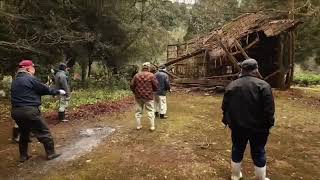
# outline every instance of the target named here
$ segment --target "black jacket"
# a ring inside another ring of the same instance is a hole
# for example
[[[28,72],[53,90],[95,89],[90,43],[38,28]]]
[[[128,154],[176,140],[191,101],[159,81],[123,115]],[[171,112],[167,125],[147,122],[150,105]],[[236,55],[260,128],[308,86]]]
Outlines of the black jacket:
[[[249,129],[258,132],[268,132],[270,128],[274,125],[274,116],[275,108],[273,96],[271,87],[268,83],[262,80],[255,77],[249,76],[244,76],[232,82],[227,86],[226,91],[224,95],[222,106],[223,114],[223,123],[229,126],[231,129],[239,127]]]
[[[13,107],[33,106],[37,107],[41,105],[41,96],[46,95],[58,95],[59,91],[58,90],[49,88],[49,87],[42,83],[35,77],[23,71],[19,71],[17,75],[15,80],[13,80],[11,87],[11,103]]]

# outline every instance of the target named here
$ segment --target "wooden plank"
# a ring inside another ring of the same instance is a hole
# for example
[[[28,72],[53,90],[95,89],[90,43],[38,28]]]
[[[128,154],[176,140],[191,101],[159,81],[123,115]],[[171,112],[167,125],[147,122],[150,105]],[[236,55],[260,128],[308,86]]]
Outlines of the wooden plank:
[[[165,63],[162,65],[169,66],[178,62],[180,62],[189,58],[200,54],[205,52],[205,49],[202,49],[195,51],[191,53],[180,57]]]
[[[246,52],[245,51],[237,40],[235,40],[235,44],[237,47],[237,49],[238,47],[240,51],[243,56],[247,59],[249,59],[250,58]]]
[[[280,70],[278,70],[268,75],[264,78],[262,78],[266,81],[270,78],[274,76],[279,73],[280,73]]]
[[[232,62],[236,69],[237,70],[240,72],[240,67],[237,61],[234,57],[235,56],[232,56],[225,46],[223,44],[221,40],[217,38],[216,39],[218,43],[220,47],[221,46],[222,49],[226,52],[228,59]]]

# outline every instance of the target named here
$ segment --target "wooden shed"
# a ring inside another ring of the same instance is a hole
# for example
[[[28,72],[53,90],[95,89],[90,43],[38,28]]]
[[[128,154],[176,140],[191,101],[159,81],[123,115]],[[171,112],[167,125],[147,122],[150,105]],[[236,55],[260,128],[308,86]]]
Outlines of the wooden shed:
[[[218,29],[214,30],[207,34],[193,39],[184,43],[168,45],[167,52],[167,61],[164,65],[172,66],[171,72],[176,78],[173,82],[189,86],[204,86],[208,87],[217,86],[225,86],[232,80],[238,78],[240,69],[238,63],[249,57],[257,60],[259,64],[259,70],[263,78],[270,83],[273,88],[289,88],[293,79],[294,63],[294,29],[301,22],[289,19],[282,15],[270,15],[264,12],[248,13],[240,16]]]

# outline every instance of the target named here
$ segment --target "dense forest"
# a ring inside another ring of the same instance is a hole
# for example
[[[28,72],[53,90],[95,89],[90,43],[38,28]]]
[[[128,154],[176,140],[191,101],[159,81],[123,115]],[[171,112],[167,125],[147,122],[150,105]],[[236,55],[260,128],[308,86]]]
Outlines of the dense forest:
[[[176,3],[166,0],[85,0],[2,0],[0,4],[0,45],[1,61],[0,72],[1,76],[6,75],[13,75],[16,69],[16,64],[23,58],[30,58],[47,69],[52,65],[64,61],[71,67],[77,63],[81,68],[83,81],[90,75],[93,62],[98,62],[115,73],[125,64],[135,64],[143,61],[162,62],[166,60],[166,48],[168,44],[181,42],[205,33],[244,13],[262,11],[270,11],[270,13],[287,12],[290,18],[299,19],[305,23],[297,29],[296,62],[301,63],[311,60],[320,64],[320,50],[318,44],[320,37],[320,25],[318,20],[320,4],[319,0],[289,0],[281,1],[273,0],[269,1],[257,0],[204,0],[194,1],[195,4]]]

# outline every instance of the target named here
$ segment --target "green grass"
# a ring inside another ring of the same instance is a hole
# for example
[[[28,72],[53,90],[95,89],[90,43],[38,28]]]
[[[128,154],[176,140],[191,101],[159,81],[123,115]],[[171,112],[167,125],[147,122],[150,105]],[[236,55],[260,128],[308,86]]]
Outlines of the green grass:
[[[132,93],[128,90],[118,90],[98,89],[87,89],[85,90],[79,90],[72,92],[69,107],[73,108],[78,107],[82,105],[89,104],[94,104],[99,102],[110,101],[114,101],[119,100],[125,97],[132,95]],[[43,98],[42,103],[43,101],[42,107],[42,111],[47,112],[52,110],[57,109],[59,100],[58,98],[60,98],[58,96],[54,98],[51,96],[47,96]]]
[[[307,86],[320,85],[320,75],[316,74],[308,73],[300,73],[294,76],[294,83],[302,86]]]

